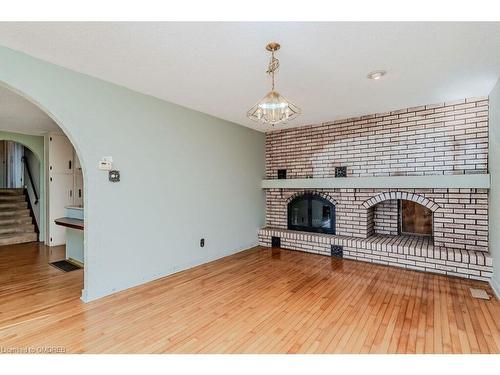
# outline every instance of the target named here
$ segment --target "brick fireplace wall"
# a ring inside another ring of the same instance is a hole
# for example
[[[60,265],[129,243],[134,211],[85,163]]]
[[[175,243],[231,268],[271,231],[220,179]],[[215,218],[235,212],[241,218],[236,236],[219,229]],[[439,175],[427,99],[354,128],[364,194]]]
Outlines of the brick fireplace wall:
[[[411,108],[380,114],[376,114],[305,127],[280,130],[266,133],[266,179],[276,179],[278,169],[287,169],[287,178],[316,178],[335,177],[335,167],[346,166],[348,177],[383,176],[414,176],[483,173],[488,173],[488,99],[483,97]],[[417,188],[413,189],[317,189],[312,192],[322,194],[336,205],[336,234],[339,238],[368,239],[374,236],[398,236],[398,199],[408,199],[424,204],[433,211],[433,238],[428,245],[446,253],[445,257],[448,262],[450,254],[460,254],[461,266],[442,266],[469,269],[469,258],[479,259],[479,254],[485,254],[485,261],[478,265],[486,269],[463,272],[454,269],[440,270],[446,273],[485,279],[490,273],[488,253],[488,189],[428,189]],[[266,189],[267,229],[282,230],[285,234],[287,227],[287,204],[291,197],[304,193],[303,189],[274,189]],[[351,246],[351,256],[356,259],[374,261],[378,256],[363,257],[356,253],[356,246]],[[405,260],[386,262],[415,267],[416,260]],[[294,246],[290,239],[286,242],[289,248],[308,251],[309,247],[303,244]],[[260,242],[265,245],[271,240],[260,232]],[[323,244],[320,253],[324,253],[328,246]],[[328,239],[328,244],[336,243],[337,239]]]
[[[399,233],[399,225],[398,200],[388,200],[378,203],[373,209],[373,220],[374,226],[372,231],[377,234],[398,235]]]
[[[336,235],[360,238],[365,238],[373,234],[397,234],[397,225],[398,215],[396,199],[385,200],[368,209],[363,206],[364,202],[383,193],[406,193],[426,198],[440,207],[433,213],[433,223],[434,245],[451,249],[463,249],[488,252],[488,194],[486,189],[318,189],[313,192],[326,193],[336,201]],[[267,225],[274,228],[287,229],[287,205],[289,198],[303,191],[299,189],[267,189],[266,196],[266,213]]]
[[[335,166],[347,166],[347,176],[379,176],[486,173],[488,152],[488,98],[475,98],[461,100],[450,103],[443,103],[404,109],[388,113],[376,114],[305,127],[280,130],[266,133],[266,178],[277,178],[277,169],[287,169],[287,178],[328,177],[335,177]]]

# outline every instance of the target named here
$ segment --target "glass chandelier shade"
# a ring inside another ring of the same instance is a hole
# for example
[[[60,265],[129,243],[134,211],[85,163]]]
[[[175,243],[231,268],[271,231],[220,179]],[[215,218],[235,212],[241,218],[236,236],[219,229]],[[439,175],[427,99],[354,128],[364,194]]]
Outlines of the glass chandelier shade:
[[[301,109],[288,100],[276,91],[275,90],[275,78],[274,76],[279,67],[279,60],[274,56],[274,52],[278,50],[281,46],[277,43],[274,42],[267,44],[266,49],[272,53],[267,72],[271,76],[272,82],[272,90],[254,106],[247,112],[247,117],[255,121],[260,122],[274,126],[276,124],[285,123],[295,118],[301,114]]]
[[[280,94],[274,90],[271,91],[246,113],[251,120],[273,125],[286,122],[295,118],[301,113],[300,109]]]

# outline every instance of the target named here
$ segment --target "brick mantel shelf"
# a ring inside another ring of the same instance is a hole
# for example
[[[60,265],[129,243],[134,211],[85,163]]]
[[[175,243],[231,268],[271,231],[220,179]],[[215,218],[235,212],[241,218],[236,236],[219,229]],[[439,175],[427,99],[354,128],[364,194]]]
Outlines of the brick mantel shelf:
[[[262,181],[262,188],[307,189],[336,188],[450,188],[472,188],[489,189],[490,185],[490,174],[462,174],[460,175],[434,175],[412,176],[389,176],[367,177],[320,178],[290,179],[267,179]]]

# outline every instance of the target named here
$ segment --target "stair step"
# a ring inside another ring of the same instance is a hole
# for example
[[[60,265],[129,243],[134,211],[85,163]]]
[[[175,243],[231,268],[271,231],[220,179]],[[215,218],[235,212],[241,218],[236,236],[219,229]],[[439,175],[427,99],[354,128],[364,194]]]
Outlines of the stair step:
[[[11,217],[4,217],[0,216],[0,227],[3,226],[14,225],[31,224],[33,219],[29,216]]]
[[[28,203],[26,202],[4,202],[0,201],[0,211],[5,211],[23,209],[27,209],[28,207]]]
[[[35,233],[23,233],[19,234],[8,234],[0,235],[0,246],[7,245],[17,244],[22,243],[37,241],[37,234]]]
[[[22,202],[26,201],[24,194],[22,195],[17,195],[14,194],[10,195],[0,195],[0,205],[1,203],[14,202]]]
[[[1,218],[14,217],[19,217],[28,216],[30,215],[30,211],[27,209],[18,209],[12,210],[14,209],[7,209],[9,210],[1,211],[0,212],[0,220]]]
[[[2,189],[0,191],[0,246],[31,242],[37,241],[38,237],[33,224],[28,207],[28,203],[24,194],[24,189]]]
[[[24,189],[21,188],[17,189],[10,189],[0,188],[0,194],[1,196],[10,195],[24,195]]]
[[[30,223],[30,224],[29,224],[24,223],[20,224],[0,225],[0,235],[4,234],[23,233],[35,233],[35,227],[34,225]]]

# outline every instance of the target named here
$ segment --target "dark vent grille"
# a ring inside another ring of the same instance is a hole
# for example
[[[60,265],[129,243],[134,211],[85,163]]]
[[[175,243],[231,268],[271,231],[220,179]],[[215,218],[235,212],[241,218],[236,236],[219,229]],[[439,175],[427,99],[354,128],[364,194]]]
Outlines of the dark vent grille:
[[[335,177],[347,177],[347,167],[343,166],[345,167],[335,167]]]
[[[280,237],[276,237],[272,236],[271,239],[271,246],[274,248],[280,248],[281,246],[281,239]]]
[[[278,169],[277,173],[278,175],[278,179],[286,179],[287,171],[286,169]]]
[[[337,258],[343,258],[343,246],[337,245],[331,245],[331,256]]]

